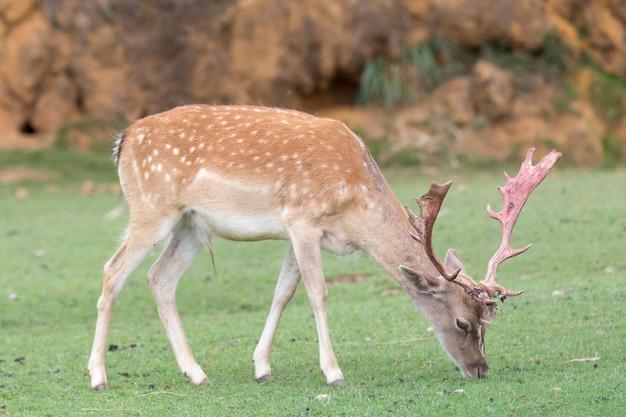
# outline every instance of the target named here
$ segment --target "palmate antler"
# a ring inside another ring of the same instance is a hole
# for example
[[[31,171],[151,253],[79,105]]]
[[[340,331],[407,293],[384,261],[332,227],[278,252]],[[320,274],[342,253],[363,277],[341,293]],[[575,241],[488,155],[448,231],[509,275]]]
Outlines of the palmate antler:
[[[553,150],[540,161],[536,166],[532,166],[532,158],[536,148],[530,148],[517,176],[511,179],[505,171],[506,187],[497,187],[504,198],[504,206],[501,212],[495,213],[488,205],[487,210],[490,217],[499,220],[502,226],[502,242],[498,251],[494,254],[489,262],[485,280],[477,284],[470,277],[459,279],[460,269],[456,271],[450,271],[448,267],[440,261],[434,252],[432,244],[432,233],[434,224],[444,199],[452,183],[451,181],[441,185],[433,183],[428,192],[416,201],[420,209],[420,217],[416,216],[410,209],[406,207],[410,222],[417,232],[417,235],[411,234],[414,239],[422,243],[429,258],[440,274],[447,280],[462,286],[468,294],[487,305],[495,305],[494,296],[503,301],[506,297],[520,295],[524,291],[510,291],[496,282],[496,270],[498,265],[505,260],[522,253],[529,249],[530,245],[520,249],[514,250],[510,247],[510,240],[513,228],[522,209],[531,192],[538,186],[561,156],[559,152]]]
[[[496,282],[496,271],[499,264],[508,259],[524,252],[529,249],[531,245],[518,249],[512,249],[510,243],[512,231],[524,205],[532,191],[539,185],[562,155],[561,153],[553,150],[536,165],[532,166],[532,159],[536,148],[530,148],[524,160],[516,177],[510,178],[505,171],[506,186],[498,188],[504,199],[502,211],[495,213],[488,204],[487,209],[489,216],[499,221],[502,228],[502,241],[499,249],[492,257],[489,262],[485,280],[479,284],[487,290],[491,296],[495,295],[503,301],[509,296],[517,296],[525,291],[510,291]]]

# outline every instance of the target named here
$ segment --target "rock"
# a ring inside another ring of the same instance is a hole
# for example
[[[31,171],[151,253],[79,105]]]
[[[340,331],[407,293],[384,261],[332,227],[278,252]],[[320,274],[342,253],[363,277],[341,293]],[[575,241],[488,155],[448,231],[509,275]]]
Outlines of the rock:
[[[472,71],[469,96],[474,109],[477,113],[482,115],[492,122],[498,121],[511,115],[512,105],[516,90],[515,86],[516,82],[514,74],[508,70],[501,69],[486,61],[480,60],[474,66]]]
[[[580,99],[573,99],[569,106],[569,111],[556,111],[552,109],[542,109],[537,103],[547,103],[554,92],[539,88],[518,101],[513,107],[513,115],[499,123],[489,123],[464,130],[459,150],[473,159],[487,159],[502,160],[506,158],[522,159],[526,150],[531,146],[538,147],[537,158],[541,157],[551,149],[556,148],[563,152],[564,159],[572,163],[589,167],[598,167],[602,165],[603,152],[601,139],[605,129],[588,102]]]
[[[615,75],[622,76],[626,75],[626,0],[596,0],[592,1],[548,0],[545,6],[545,12],[552,25],[577,56],[582,52],[589,54],[604,70]]]
[[[459,76],[444,84],[435,90],[432,96],[432,106],[434,113],[440,116],[449,118],[452,123],[459,127],[464,127],[470,124],[474,120],[475,116],[474,110],[472,106],[472,79],[468,76]]]
[[[37,0],[0,0],[0,20],[7,23],[9,25],[14,25],[26,19],[31,12],[37,8]]]
[[[550,21],[545,14],[543,0],[500,0],[496,1],[488,0],[438,0],[430,2],[433,10],[432,22],[437,22],[434,27],[438,34],[447,38],[461,45],[476,48],[487,43],[500,43],[512,45],[516,49],[531,51],[541,47],[547,34],[551,27]]]

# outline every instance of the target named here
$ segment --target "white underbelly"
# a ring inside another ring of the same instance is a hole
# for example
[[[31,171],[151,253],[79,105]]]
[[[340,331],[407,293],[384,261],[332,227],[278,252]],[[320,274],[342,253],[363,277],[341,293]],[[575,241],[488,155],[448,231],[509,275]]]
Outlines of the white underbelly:
[[[241,241],[254,241],[270,239],[288,239],[288,233],[286,227],[278,216],[267,214],[251,214],[223,213],[194,209],[206,223],[211,233],[230,240]]]

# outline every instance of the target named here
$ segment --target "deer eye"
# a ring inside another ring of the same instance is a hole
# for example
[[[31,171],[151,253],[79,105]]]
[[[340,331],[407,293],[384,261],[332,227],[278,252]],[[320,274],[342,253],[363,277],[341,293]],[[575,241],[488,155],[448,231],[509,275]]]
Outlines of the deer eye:
[[[456,319],[456,324],[457,328],[464,332],[466,336],[469,332],[469,323],[466,322],[459,319]]]

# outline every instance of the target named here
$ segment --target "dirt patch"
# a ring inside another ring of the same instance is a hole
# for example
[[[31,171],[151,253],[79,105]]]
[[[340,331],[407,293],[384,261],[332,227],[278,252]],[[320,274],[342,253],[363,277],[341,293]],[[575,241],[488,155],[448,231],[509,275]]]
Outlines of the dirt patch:
[[[328,284],[345,283],[356,283],[364,281],[375,276],[374,274],[349,274],[347,275],[343,275],[335,277],[328,278],[327,282]]]
[[[0,183],[6,184],[15,183],[23,181],[47,181],[58,177],[58,172],[54,171],[44,171],[27,168],[14,168],[0,171]]]

